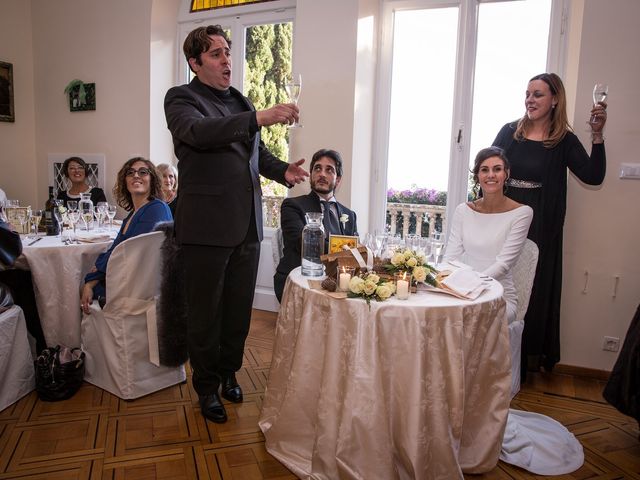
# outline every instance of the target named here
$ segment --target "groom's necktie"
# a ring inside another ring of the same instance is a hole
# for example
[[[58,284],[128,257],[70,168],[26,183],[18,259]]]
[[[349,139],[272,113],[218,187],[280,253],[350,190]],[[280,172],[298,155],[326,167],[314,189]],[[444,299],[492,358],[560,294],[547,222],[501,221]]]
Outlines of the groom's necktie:
[[[325,229],[325,233],[328,239],[329,234],[337,235],[341,234],[340,226],[339,225],[337,215],[335,211],[332,207],[330,202],[324,200],[320,200],[323,206],[323,224]]]

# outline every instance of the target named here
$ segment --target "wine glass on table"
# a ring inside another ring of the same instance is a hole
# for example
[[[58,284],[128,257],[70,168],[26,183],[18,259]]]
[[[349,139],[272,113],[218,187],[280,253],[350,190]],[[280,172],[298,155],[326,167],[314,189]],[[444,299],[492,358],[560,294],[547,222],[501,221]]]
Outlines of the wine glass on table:
[[[32,209],[30,218],[32,226],[33,232],[32,238],[37,238],[38,234],[38,229],[43,215],[43,211],[38,209],[37,210],[33,210]]]
[[[601,83],[596,83],[593,90],[593,97],[594,107],[601,103],[605,102],[608,95],[608,85]],[[597,122],[597,116],[593,115],[590,119],[590,123],[593,124]]]
[[[108,204],[107,202],[98,202],[96,208],[96,216],[98,220],[98,227],[100,228],[101,223],[102,223],[104,218],[107,216]]]
[[[107,215],[109,220],[110,230],[111,232],[113,229],[113,221],[117,211],[117,206],[115,205],[108,205],[107,208]]]
[[[22,209],[16,211],[15,217],[17,221],[20,226],[20,232],[24,234],[24,228],[28,221],[31,213],[30,214],[30,209],[26,210]]]
[[[76,237],[76,226],[80,218],[80,215],[78,211],[78,201],[74,200],[68,200],[67,203],[68,214],[67,216],[73,230],[73,237],[71,240],[75,241]]]
[[[285,90],[289,98],[289,101],[297,106],[299,97],[301,92],[302,78],[300,74],[296,75],[291,75],[291,77],[285,85]],[[297,121],[287,127],[289,128],[295,128],[304,126],[298,121]]]

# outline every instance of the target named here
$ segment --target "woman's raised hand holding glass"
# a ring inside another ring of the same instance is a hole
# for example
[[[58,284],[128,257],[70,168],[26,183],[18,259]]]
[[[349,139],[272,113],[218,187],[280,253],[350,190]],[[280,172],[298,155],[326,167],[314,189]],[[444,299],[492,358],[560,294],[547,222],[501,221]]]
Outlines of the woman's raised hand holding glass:
[[[608,85],[601,83],[596,83],[593,90],[593,101],[594,107],[600,104],[604,104],[608,95]],[[590,119],[590,123],[594,124],[598,123],[599,119],[598,120],[598,115],[593,115]]]

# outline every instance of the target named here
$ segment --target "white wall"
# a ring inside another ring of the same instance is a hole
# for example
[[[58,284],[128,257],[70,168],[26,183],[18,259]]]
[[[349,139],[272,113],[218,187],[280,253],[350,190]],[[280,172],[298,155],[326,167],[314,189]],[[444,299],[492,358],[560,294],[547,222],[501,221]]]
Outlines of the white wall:
[[[22,205],[39,205],[37,198],[37,173],[35,143],[36,134],[35,130],[34,95],[34,66],[31,21],[31,3],[23,0],[3,0],[0,9],[0,60],[13,64],[15,123],[7,122],[0,122],[0,186],[10,199],[19,199]]]
[[[640,3],[636,0],[585,0],[582,22],[577,73],[575,117],[573,123],[576,133],[589,150],[590,140],[586,125],[594,82],[609,83],[608,120],[606,128],[607,176],[601,188],[584,187],[574,177],[569,180],[567,217],[565,225],[563,298],[561,314],[561,363],[607,370],[611,369],[618,354],[602,350],[603,336],[611,336],[623,339],[631,319],[640,301],[640,254],[635,250],[640,236],[640,180],[619,180],[619,165],[624,162],[640,163],[640,130],[638,126],[640,70],[640,57],[637,52],[640,36],[637,23],[640,18]],[[589,272],[587,294],[582,293],[585,283],[584,270]],[[613,299],[615,276],[619,276],[617,296]]]
[[[150,159],[157,165],[163,163],[176,164],[171,136],[167,128],[164,112],[164,97],[168,89],[176,84],[176,70],[178,49],[176,45],[177,34],[176,29],[176,20],[181,0],[153,0],[151,20],[150,65],[150,139],[149,143]]]
[[[106,197],[112,201],[111,190],[118,170],[125,161],[135,155],[149,156],[149,132],[150,38],[151,0],[111,0],[107,2],[100,0],[59,0],[54,2],[32,1],[34,92],[36,111],[36,147],[38,203],[45,204],[48,180],[46,159],[48,153],[102,153],[106,155]],[[70,112],[63,90],[72,79],[96,83],[96,111]]]

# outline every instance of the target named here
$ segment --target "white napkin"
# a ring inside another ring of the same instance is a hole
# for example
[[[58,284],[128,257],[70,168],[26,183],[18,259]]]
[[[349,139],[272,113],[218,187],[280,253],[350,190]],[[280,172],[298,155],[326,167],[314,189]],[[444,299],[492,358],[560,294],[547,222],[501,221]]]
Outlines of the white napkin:
[[[98,243],[107,242],[111,240],[111,236],[107,233],[102,232],[98,233],[88,232],[77,232],[76,237],[80,242],[89,243]]]
[[[462,297],[473,300],[477,298],[487,287],[487,285],[477,272],[467,268],[461,268],[454,271],[444,279],[442,280],[441,284],[455,294]]]

